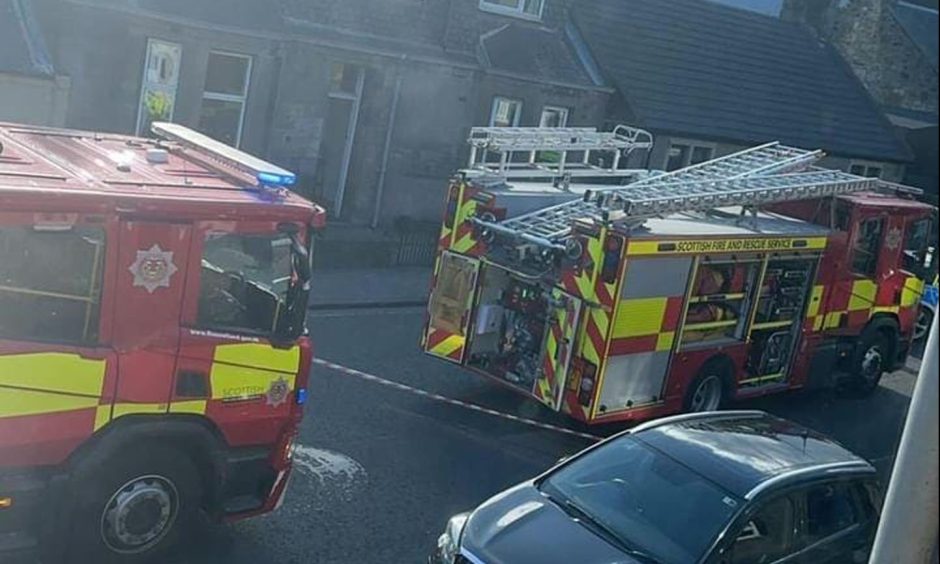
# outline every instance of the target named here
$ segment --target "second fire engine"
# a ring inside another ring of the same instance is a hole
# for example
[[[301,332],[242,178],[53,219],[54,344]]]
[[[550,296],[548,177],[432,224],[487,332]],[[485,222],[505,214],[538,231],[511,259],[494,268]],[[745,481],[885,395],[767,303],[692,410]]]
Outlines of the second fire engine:
[[[647,419],[675,412],[715,410],[727,401],[797,388],[845,383],[865,393],[875,389],[883,373],[906,359],[924,285],[922,277],[934,209],[909,197],[912,189],[815,166],[824,153],[769,143],[668,173],[639,175],[618,166],[622,155],[653,146],[649,133],[622,125],[610,133],[590,129],[473,128],[470,163],[449,185],[422,346],[428,354],[466,367],[535,398],[551,408],[588,423]],[[553,193],[567,201],[514,215],[493,193]]]

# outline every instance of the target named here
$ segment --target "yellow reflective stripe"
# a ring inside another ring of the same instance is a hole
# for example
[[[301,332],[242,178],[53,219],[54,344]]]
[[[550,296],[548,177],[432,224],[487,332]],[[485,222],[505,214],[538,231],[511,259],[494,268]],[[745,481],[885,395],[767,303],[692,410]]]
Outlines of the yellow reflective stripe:
[[[181,401],[173,402],[170,406],[169,412],[179,414],[194,414],[201,415],[205,414],[207,402],[206,400],[188,400],[186,401]]]
[[[258,343],[243,343],[217,346],[214,355],[214,362],[239,365],[258,369],[282,372],[294,374],[298,371],[300,359],[300,348],[295,346],[289,349],[277,349],[270,345]]]
[[[822,330],[825,318],[825,316],[816,316],[813,320],[813,331],[816,332]]]
[[[732,326],[736,325],[738,322],[737,318],[732,320],[716,321],[711,322],[693,323],[695,324],[690,323],[686,324],[684,328],[689,331],[700,330],[713,329]]]
[[[910,307],[919,303],[923,294],[925,284],[924,281],[915,277],[907,277],[903,286],[900,304],[903,307]]]
[[[294,374],[289,374],[256,368],[215,362],[212,366],[210,373],[210,377],[212,392],[211,399],[247,399],[267,394],[274,383],[283,380],[286,384],[289,390],[293,390],[296,378]]]
[[[765,238],[696,239],[651,241],[647,240],[631,241],[628,246],[627,255],[676,254],[696,254],[746,252],[782,251],[794,250],[803,251],[824,249],[827,244],[827,237],[790,238],[771,237]]]
[[[97,408],[99,399],[92,397],[53,393],[42,391],[18,389],[0,387],[0,418],[36,415],[64,412],[86,409]]]
[[[127,402],[125,403],[114,403],[112,411],[112,420],[121,417],[129,415],[144,414],[150,415],[157,414],[165,414],[168,409],[167,403],[133,403]]]
[[[615,317],[612,338],[622,338],[656,334],[660,332],[667,305],[668,299],[664,297],[630,299],[621,301]]]
[[[807,311],[807,317],[813,317],[818,315],[821,304],[821,300],[824,289],[824,285],[814,285],[812,291]]]
[[[112,415],[112,406],[109,404],[105,405],[99,405],[96,410],[96,414],[94,426],[94,430],[96,432],[109,423]]]
[[[840,326],[841,318],[843,312],[836,311],[826,314],[824,319],[823,326],[826,329],[835,328]]]
[[[0,356],[0,385],[4,385],[65,394],[101,397],[106,369],[106,360],[85,359],[75,354],[59,353],[35,353]]]
[[[848,311],[856,311],[868,309],[874,305],[878,287],[873,280],[858,280],[853,283],[848,307]]]
[[[667,351],[672,349],[675,337],[675,332],[665,332],[659,334],[657,338],[656,351]]]
[[[758,383],[761,382],[775,380],[785,377],[785,372],[780,372],[778,373],[746,379],[739,381],[740,384]]]
[[[431,352],[443,356],[447,356],[462,347],[465,342],[465,337],[460,335],[455,334],[446,338],[434,347],[433,347]]]
[[[627,252],[628,255],[641,255],[654,254],[658,253],[658,249],[660,242],[656,241],[648,241],[639,240],[635,241],[630,241],[628,245]]]
[[[892,313],[897,314],[900,310],[900,306],[878,306],[871,309],[871,314],[880,313]]]
[[[756,323],[751,327],[755,330],[768,329],[789,326],[793,324],[793,321],[777,321],[773,322]]]

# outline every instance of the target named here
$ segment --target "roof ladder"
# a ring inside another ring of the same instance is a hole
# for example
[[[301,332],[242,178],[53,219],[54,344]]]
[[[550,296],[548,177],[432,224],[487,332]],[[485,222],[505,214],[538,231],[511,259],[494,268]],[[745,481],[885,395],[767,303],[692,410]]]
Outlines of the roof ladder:
[[[635,150],[652,148],[653,138],[647,131],[619,124],[612,132],[601,132],[594,128],[479,127],[472,128],[468,142],[472,148],[468,165],[464,173],[472,177],[482,176],[504,180],[517,178],[623,177],[636,175],[636,170],[620,169],[620,159]],[[574,158],[568,153],[575,153]]]
[[[506,235],[526,235],[540,239],[551,240],[567,235],[573,220],[580,218],[597,218],[604,215],[604,207],[613,204],[622,215],[637,218],[679,211],[711,208],[732,205],[752,205],[812,197],[804,194],[811,191],[813,182],[822,182],[821,187],[841,183],[854,189],[863,184],[869,189],[871,182],[855,181],[860,178],[833,170],[813,177],[784,174],[807,169],[824,154],[820,151],[810,151],[786,146],[772,142],[671,172],[648,178],[626,185],[587,193],[585,199],[566,202],[502,221],[496,231]],[[746,182],[750,178],[774,178],[778,176],[787,177],[777,182]]]

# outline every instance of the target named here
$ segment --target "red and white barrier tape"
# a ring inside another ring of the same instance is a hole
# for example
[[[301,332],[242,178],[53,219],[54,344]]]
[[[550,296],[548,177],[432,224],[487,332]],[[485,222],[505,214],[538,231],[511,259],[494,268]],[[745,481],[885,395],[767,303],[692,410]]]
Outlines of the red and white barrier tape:
[[[459,407],[537,428],[556,432],[592,441],[599,441],[603,438],[591,434],[580,432],[562,427],[520,417],[495,410],[475,404],[451,398],[387,379],[358,370],[321,359],[315,358],[312,362],[344,374],[358,377],[362,379],[401,391],[411,393],[435,401]]]

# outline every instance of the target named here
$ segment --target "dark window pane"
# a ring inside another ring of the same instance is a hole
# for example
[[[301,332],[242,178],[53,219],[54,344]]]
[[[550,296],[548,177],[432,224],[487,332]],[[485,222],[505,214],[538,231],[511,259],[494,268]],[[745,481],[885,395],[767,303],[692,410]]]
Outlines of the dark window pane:
[[[761,564],[773,562],[787,555],[790,547],[794,516],[794,509],[792,501],[787,497],[783,497],[770,502],[751,517],[739,533],[732,549],[732,556],[731,563],[736,564]]]
[[[208,62],[205,87],[206,92],[243,96],[246,92],[247,77],[249,65],[249,59],[245,57],[215,53],[211,53]]]
[[[913,273],[919,273],[922,269],[929,241],[930,223],[929,219],[922,219],[913,222],[908,225],[902,257],[902,268],[907,271]]]
[[[242,330],[252,333],[270,334],[274,331],[280,317],[284,312],[292,277],[290,240],[285,236],[276,236],[223,234],[209,236],[205,243],[202,260],[198,322],[201,327],[212,329]]]
[[[850,173],[855,175],[866,176],[866,167],[862,165],[852,165],[850,168]]]
[[[868,277],[874,276],[877,268],[878,258],[878,253],[881,243],[884,220],[880,219],[865,220],[860,226],[855,245],[852,266],[853,272]]]
[[[38,232],[29,227],[0,227],[0,337],[14,339],[47,341],[90,342],[97,338],[102,266],[104,258],[104,232],[98,228],[77,227],[67,232]]]
[[[819,486],[809,490],[806,495],[806,515],[807,519],[805,535],[802,545],[807,546],[841,531],[857,523],[858,519],[850,490],[845,484]]]
[[[350,94],[355,94],[357,89],[357,85],[362,69],[354,65],[339,63],[334,63],[331,67],[331,72],[330,79],[332,92],[340,92]]]
[[[667,171],[672,171],[687,166],[689,155],[690,147],[687,145],[673,144],[669,149],[666,167]]]
[[[712,159],[713,149],[709,147],[694,147],[692,150],[690,164],[694,165]]]
[[[199,125],[200,131],[209,136],[232,146],[237,146],[239,138],[239,127],[241,118],[242,102],[237,102],[209,99],[203,99]]]
[[[524,11],[529,14],[535,16],[540,16],[543,0],[524,0]]]

